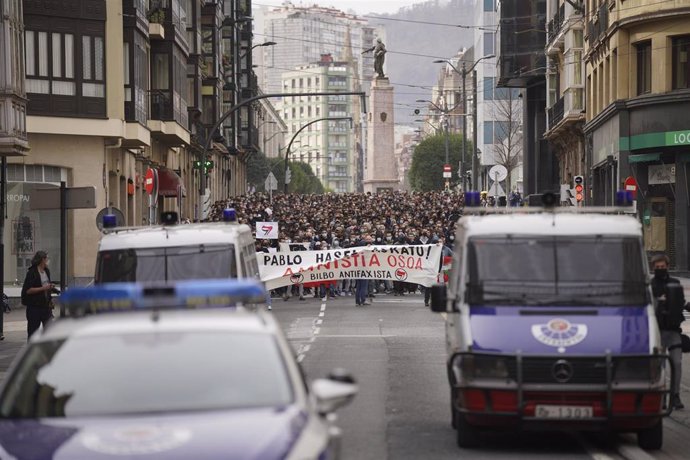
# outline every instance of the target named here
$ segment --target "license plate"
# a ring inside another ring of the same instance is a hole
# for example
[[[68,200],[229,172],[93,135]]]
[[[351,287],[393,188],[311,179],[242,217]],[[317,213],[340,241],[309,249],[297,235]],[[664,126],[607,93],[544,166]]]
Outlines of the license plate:
[[[535,418],[554,419],[587,419],[593,417],[593,411],[592,407],[582,406],[570,406],[548,405],[537,405],[535,409]]]

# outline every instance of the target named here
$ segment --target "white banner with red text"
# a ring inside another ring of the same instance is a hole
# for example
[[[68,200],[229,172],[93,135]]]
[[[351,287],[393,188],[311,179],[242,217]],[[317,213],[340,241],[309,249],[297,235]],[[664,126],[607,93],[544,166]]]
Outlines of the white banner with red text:
[[[331,250],[313,251],[296,251],[272,253],[258,252],[257,256],[261,277],[269,290],[295,284],[314,284],[329,283],[341,279],[368,279],[398,281],[430,286],[436,283],[439,272],[442,247],[438,245],[397,245],[393,246],[370,246]]]

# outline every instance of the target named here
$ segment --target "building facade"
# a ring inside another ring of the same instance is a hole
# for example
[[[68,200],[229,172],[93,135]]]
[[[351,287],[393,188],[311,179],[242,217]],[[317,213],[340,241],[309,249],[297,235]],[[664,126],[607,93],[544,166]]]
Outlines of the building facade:
[[[642,219],[646,250],[650,253],[666,252],[670,256],[672,268],[688,270],[690,263],[690,245],[688,175],[690,156],[690,120],[687,116],[690,99],[690,0],[651,2],[637,0],[618,2],[588,0],[585,4],[585,44],[587,121],[584,127],[586,160],[588,169],[587,179],[592,204],[612,204],[617,190],[622,188],[626,178],[631,177],[638,183],[637,208]]]
[[[585,148],[583,128],[585,121],[585,106],[584,23],[583,19],[584,9],[575,3],[559,0],[548,0],[546,13],[548,17],[546,45],[547,62],[546,77],[547,105],[547,124],[544,136],[548,139],[552,153],[557,157],[558,177],[561,187],[574,188],[573,177],[577,175],[585,175]]]
[[[546,44],[546,0],[501,0],[499,12],[500,27],[498,41],[498,64],[497,87],[520,88],[519,97],[522,101],[522,167],[523,183],[522,190],[525,196],[559,190],[556,158],[551,153],[548,141],[544,136],[546,129],[546,55],[544,51]]]
[[[32,150],[26,157],[10,159],[7,169],[8,223],[12,228],[5,235],[5,283],[21,280],[35,250],[48,250],[54,262],[54,279],[66,279],[68,284],[86,282],[93,277],[96,249],[100,235],[96,223],[97,212],[105,207],[117,209],[122,226],[153,224],[161,211],[176,210],[183,219],[202,220],[210,202],[246,191],[245,160],[254,138],[241,138],[244,126],[232,119],[228,123],[237,129],[230,141],[215,133],[208,152],[202,148],[223,108],[225,85],[237,94],[241,72],[231,73],[229,83],[223,79],[224,48],[221,39],[224,28],[231,27],[243,41],[237,40],[231,46],[242,47],[236,54],[251,50],[251,33],[243,35],[237,16],[246,15],[247,0],[220,1],[68,0],[58,3],[40,0],[23,3],[27,108],[27,131]],[[59,211],[31,209],[31,192],[38,187],[58,187],[62,181],[69,187],[95,186],[97,209],[78,209],[68,213],[67,274],[59,273]],[[158,171],[159,185],[156,196],[147,194],[143,179],[150,168]],[[211,161],[213,166],[203,170],[201,159]],[[229,17],[225,12],[225,3],[231,4]]]
[[[357,168],[352,95],[335,96],[292,96],[283,98],[281,108],[287,128],[286,137],[288,143],[294,138],[289,155],[291,160],[307,163],[326,189],[336,192],[354,192],[356,186],[354,174]],[[315,64],[300,66],[294,71],[283,73],[283,93],[300,92],[352,91],[352,68],[345,62],[333,61],[329,55],[324,55],[321,61]]]

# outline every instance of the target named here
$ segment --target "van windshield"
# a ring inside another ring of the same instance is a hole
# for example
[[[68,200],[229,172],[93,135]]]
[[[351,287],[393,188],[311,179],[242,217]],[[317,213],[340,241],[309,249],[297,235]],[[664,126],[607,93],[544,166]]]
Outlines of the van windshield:
[[[596,305],[627,306],[647,304],[646,273],[639,239],[632,237],[602,236],[503,236],[499,237],[477,237],[469,240],[468,247],[469,280],[468,291],[469,304],[498,305],[570,305]]]
[[[179,280],[225,278],[237,278],[237,270],[234,245],[210,245],[203,244],[189,246],[158,248],[142,248],[104,251],[98,253],[95,283],[120,282],[174,281]]]

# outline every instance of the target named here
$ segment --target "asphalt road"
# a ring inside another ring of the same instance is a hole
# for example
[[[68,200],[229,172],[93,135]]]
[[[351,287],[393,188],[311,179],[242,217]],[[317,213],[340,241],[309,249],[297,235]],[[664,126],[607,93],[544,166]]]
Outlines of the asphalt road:
[[[344,431],[343,452],[345,460],[420,459],[447,459],[468,458],[475,459],[562,458],[607,460],[612,459],[684,459],[689,457],[688,448],[690,437],[690,372],[686,371],[682,396],[688,406],[687,410],[675,413],[665,421],[665,443],[662,452],[648,453],[638,449],[634,435],[599,435],[588,433],[503,433],[484,436],[481,449],[461,450],[455,445],[455,431],[450,427],[449,388],[446,380],[443,317],[432,313],[423,305],[423,295],[412,295],[403,297],[377,296],[371,306],[355,307],[354,297],[340,297],[326,301],[311,298],[301,302],[294,297],[286,302],[274,298],[273,311],[283,327],[308,377],[312,379],[325,376],[336,367],[346,368],[354,375],[361,388],[353,403],[340,411],[338,423]],[[686,359],[684,369],[690,369],[690,359]]]

